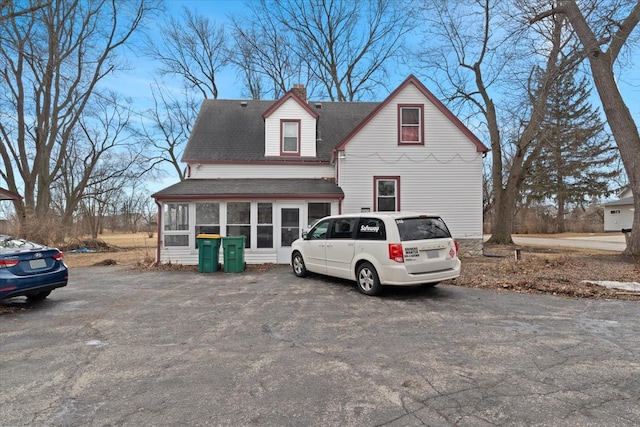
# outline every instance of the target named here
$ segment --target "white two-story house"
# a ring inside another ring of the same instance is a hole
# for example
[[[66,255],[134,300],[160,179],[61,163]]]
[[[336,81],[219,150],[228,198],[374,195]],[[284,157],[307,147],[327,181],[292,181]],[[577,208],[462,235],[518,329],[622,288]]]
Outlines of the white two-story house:
[[[187,178],[152,195],[159,206],[157,261],[190,264],[198,264],[197,234],[211,233],[223,236],[246,235],[244,257],[247,263],[289,263],[290,245],[313,221],[330,214],[376,211],[413,211],[440,214],[463,249],[478,253],[482,244],[482,180],[483,158],[489,149],[414,76],[410,76],[382,102],[320,102],[308,101],[303,87],[298,85],[278,100],[204,100],[182,159],[187,165]]]

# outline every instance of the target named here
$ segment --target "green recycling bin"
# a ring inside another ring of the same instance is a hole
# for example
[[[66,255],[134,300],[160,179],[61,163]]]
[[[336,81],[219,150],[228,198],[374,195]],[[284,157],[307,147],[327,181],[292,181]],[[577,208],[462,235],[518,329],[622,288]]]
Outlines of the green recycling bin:
[[[220,236],[215,234],[199,234],[196,236],[198,247],[199,256],[198,269],[199,272],[206,273],[215,272],[219,270],[219,258]]]
[[[223,257],[223,266],[224,272],[241,272],[245,270],[244,254],[245,240],[247,236],[241,235],[239,236],[230,236],[222,237]]]

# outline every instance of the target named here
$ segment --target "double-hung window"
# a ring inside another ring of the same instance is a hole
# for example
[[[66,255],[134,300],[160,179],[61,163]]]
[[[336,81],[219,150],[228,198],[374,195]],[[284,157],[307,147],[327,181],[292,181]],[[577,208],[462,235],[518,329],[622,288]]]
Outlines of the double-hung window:
[[[400,177],[374,177],[375,205],[375,210],[379,212],[389,211],[391,212],[396,211],[400,211],[400,199],[399,195],[400,181]]]
[[[300,155],[300,120],[281,120],[281,155]]]
[[[398,144],[424,144],[423,105],[398,105]]]

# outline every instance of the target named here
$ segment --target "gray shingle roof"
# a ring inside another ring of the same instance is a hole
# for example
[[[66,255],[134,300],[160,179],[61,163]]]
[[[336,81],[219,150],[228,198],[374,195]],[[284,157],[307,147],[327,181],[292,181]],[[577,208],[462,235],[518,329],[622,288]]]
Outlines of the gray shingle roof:
[[[343,198],[344,193],[333,181],[324,179],[187,179],[157,192],[151,196],[158,199],[209,198],[230,196],[239,197],[254,197],[265,196],[271,198],[280,196],[289,198],[293,196],[298,197],[337,199]]]
[[[233,100],[214,100],[208,99],[203,101],[200,111],[182,158],[183,162],[208,161],[261,161],[268,160],[264,155],[264,121],[262,114],[277,101],[252,100],[247,101]],[[367,117],[379,103],[375,102],[321,102],[322,108],[316,108],[316,102],[310,100],[308,105],[318,113],[318,134],[320,139],[317,143],[317,158],[308,161],[329,161],[333,150],[351,130]],[[246,102],[246,106],[242,106],[240,102]],[[297,162],[305,159],[296,158]]]

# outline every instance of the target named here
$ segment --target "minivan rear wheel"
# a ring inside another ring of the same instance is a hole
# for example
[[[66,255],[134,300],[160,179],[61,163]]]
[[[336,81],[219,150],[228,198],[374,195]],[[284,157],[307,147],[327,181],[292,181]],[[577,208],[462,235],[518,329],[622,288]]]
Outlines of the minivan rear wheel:
[[[372,296],[380,293],[382,289],[377,272],[373,266],[373,265],[368,262],[363,262],[357,269],[356,279],[358,290],[363,294]]]

